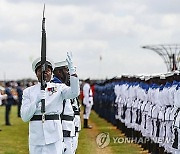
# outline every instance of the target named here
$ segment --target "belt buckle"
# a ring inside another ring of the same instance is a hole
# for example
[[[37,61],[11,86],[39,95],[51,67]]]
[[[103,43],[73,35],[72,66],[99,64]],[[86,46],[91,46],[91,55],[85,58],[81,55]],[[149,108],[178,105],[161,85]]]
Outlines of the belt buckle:
[[[45,121],[45,113],[43,113],[42,116],[42,123],[46,122]]]

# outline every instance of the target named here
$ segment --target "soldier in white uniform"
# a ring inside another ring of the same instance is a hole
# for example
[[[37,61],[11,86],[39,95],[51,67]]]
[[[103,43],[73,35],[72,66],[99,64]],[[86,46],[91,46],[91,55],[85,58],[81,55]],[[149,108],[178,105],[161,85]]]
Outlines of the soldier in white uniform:
[[[75,135],[75,130],[74,117],[74,113],[72,105],[72,100],[68,99],[65,99],[63,105],[63,112],[61,114],[62,126],[63,134],[63,138],[66,149],[64,152],[64,154],[73,154],[73,149],[74,151],[73,144],[73,138]],[[53,72],[54,73],[54,77],[52,81],[52,82],[57,83],[66,83],[64,84],[69,85],[69,78],[68,65],[67,61],[63,61],[55,63],[55,68]]]
[[[79,133],[81,129],[81,125],[80,112],[80,105],[78,97],[77,97],[73,99],[71,99],[74,113],[74,118],[75,132],[75,136],[73,138],[73,153],[75,154],[76,150],[77,150],[78,144]]]
[[[172,148],[171,148],[173,153],[178,154],[180,153],[180,143],[179,145],[180,141],[180,102],[179,104],[180,96],[180,84],[178,84],[178,87],[177,85],[176,90],[174,94],[174,113],[170,115],[172,115],[172,119],[174,120],[172,127],[173,127],[173,133],[172,137],[173,141]]]
[[[47,86],[46,85],[45,91],[41,90],[40,91],[41,87],[40,83],[30,87],[26,88],[23,92],[23,97],[21,109],[21,117],[24,122],[30,121],[29,124],[29,148],[30,154],[61,154],[63,149],[63,142],[62,144],[63,138],[62,127],[60,117],[61,112],[62,114],[63,104],[63,99],[69,99],[74,98],[78,96],[80,91],[79,84],[79,80],[74,74],[74,68],[71,57],[68,53],[67,58],[68,66],[70,73],[70,87],[63,84],[59,84],[50,82],[53,68],[53,62],[47,59],[47,68],[45,72],[45,78]],[[39,58],[34,61],[32,65],[33,71],[35,71],[37,77],[39,82],[41,79],[41,63]],[[41,103],[41,99],[45,99],[45,121],[42,123]]]
[[[84,86],[83,87],[83,93],[84,99],[83,97],[84,111],[84,128],[90,128],[91,130],[92,126],[88,125],[88,121],[90,114],[93,103],[93,99],[92,92],[90,85],[90,79],[86,79],[85,82]]]

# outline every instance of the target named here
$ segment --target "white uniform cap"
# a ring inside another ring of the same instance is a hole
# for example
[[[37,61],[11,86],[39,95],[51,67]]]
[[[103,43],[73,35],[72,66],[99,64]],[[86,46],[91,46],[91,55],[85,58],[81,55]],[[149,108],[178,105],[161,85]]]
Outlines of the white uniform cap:
[[[174,73],[173,72],[169,72],[165,74],[165,77],[169,77],[174,75]]]
[[[55,63],[55,68],[59,67],[68,66],[68,64],[66,60],[64,61],[63,61]]]
[[[36,59],[35,59],[32,64],[32,69],[35,73],[35,69],[36,70],[39,65],[40,67],[41,58],[40,57]],[[52,67],[53,70],[54,68],[54,63],[51,59],[47,58],[46,60],[47,64],[48,65]],[[38,63],[39,63],[39,64],[38,65]]]
[[[166,76],[163,74],[161,74],[160,77],[160,79],[166,79]]]
[[[144,77],[143,75],[139,77],[142,81],[143,80],[145,79],[145,75]]]
[[[175,69],[174,74],[175,74],[179,75],[180,73],[180,71],[176,70]]]
[[[152,79],[151,78],[151,76],[145,76],[145,81]]]

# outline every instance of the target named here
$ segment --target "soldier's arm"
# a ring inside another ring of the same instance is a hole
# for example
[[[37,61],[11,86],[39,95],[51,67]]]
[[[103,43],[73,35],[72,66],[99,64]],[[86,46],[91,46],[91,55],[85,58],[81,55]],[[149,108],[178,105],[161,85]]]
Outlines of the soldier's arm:
[[[80,93],[79,79],[77,77],[73,76],[71,76],[70,79],[70,87],[66,86],[64,87],[62,91],[63,97],[65,99],[72,99],[77,97]]]
[[[30,98],[29,91],[29,89],[25,89],[23,92],[22,100],[21,113],[21,117],[24,122],[26,122],[30,120],[34,114],[36,110],[36,106],[37,102],[36,100],[32,102]]]

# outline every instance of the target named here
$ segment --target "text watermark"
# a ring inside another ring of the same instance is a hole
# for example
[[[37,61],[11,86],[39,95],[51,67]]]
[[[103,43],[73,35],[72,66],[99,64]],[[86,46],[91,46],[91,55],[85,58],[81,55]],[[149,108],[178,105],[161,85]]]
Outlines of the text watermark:
[[[137,138],[139,137],[130,138],[132,137],[120,137],[118,136],[114,137],[110,137],[109,133],[108,132],[104,132],[99,134],[98,134],[96,138],[96,142],[99,148],[103,148],[107,147],[110,143],[110,142],[114,144],[128,144],[132,143],[139,144],[144,144],[149,142],[151,143],[155,142],[156,143],[164,144],[173,143],[174,140],[171,138],[163,138],[157,137],[152,140],[149,138],[141,137]]]

